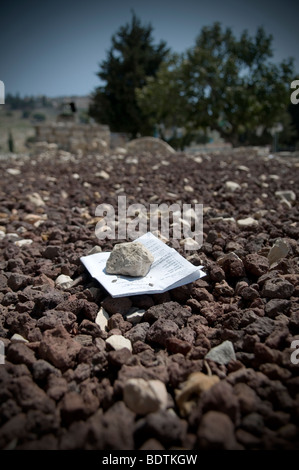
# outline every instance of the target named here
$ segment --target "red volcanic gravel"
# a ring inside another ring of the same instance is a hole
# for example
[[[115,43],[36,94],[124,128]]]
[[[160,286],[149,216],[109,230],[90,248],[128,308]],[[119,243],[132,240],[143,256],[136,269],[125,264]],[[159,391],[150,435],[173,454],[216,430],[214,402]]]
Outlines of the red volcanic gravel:
[[[61,151],[34,156],[2,157],[0,161],[1,174],[0,211],[0,345],[5,351],[5,363],[0,363],[0,449],[94,449],[102,450],[169,449],[299,449],[299,354],[295,353],[299,340],[299,289],[298,202],[294,197],[299,184],[299,161],[293,156],[269,156],[254,149],[243,148],[236,151],[196,155],[179,153],[166,157],[144,153],[139,155],[77,156]],[[161,294],[112,299],[100,284],[91,277],[79,260],[93,249],[111,251],[114,244],[124,240],[98,240],[95,235],[97,204],[110,203],[117,209],[119,195],[127,195],[127,204],[140,203],[149,208],[151,203],[203,204],[203,245],[199,250],[185,251],[179,239],[166,242],[195,265],[203,265],[206,276],[196,282]],[[205,357],[206,353],[226,341],[231,341],[236,357],[223,365]],[[129,379],[142,411],[142,400],[151,399],[151,412],[137,412],[125,399],[123,391]],[[276,239],[283,239],[288,252],[270,266],[267,256]],[[106,326],[97,320],[101,306],[106,312]],[[70,283],[64,285],[55,280],[62,274],[71,278]],[[284,200],[276,191],[293,191],[293,196]],[[154,385],[166,390],[167,400],[155,392]],[[129,315],[134,309],[140,312],[139,323]],[[178,399],[179,392],[189,386],[184,398]],[[236,182],[240,186],[233,191],[227,182]],[[249,218],[249,224],[244,226],[239,220]],[[117,340],[123,341],[119,349],[114,345]],[[102,169],[110,176],[100,177]]]

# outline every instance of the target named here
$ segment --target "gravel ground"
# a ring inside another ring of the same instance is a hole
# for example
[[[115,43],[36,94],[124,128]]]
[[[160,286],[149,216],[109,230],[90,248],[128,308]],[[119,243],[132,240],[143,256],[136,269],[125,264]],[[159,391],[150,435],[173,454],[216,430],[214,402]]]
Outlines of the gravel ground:
[[[299,339],[298,203],[296,199],[299,161],[294,158],[263,155],[253,149],[242,149],[237,152],[203,155],[174,154],[167,158],[148,154],[75,157],[66,152],[0,159],[1,176],[0,211],[0,340],[5,353],[5,364],[0,364],[0,449],[97,449],[101,450],[168,449],[299,449],[299,366],[294,341]],[[118,240],[98,240],[95,235],[95,207],[104,202],[117,206],[118,195],[126,195],[128,204],[137,203],[204,203],[204,244],[199,250],[186,252],[177,239],[167,242],[195,265],[203,265],[207,276],[193,283],[158,295],[144,295],[113,299],[85,270],[79,259],[95,247],[108,252]],[[205,357],[209,351],[226,341],[232,342],[235,355],[225,365]],[[270,249],[278,239],[282,239],[280,247],[275,250],[281,258],[268,261]],[[115,349],[109,337],[127,338],[124,348]],[[67,285],[56,280],[62,274],[73,279]],[[139,311],[138,319],[129,315],[134,309]],[[278,191],[288,191],[283,198]]]

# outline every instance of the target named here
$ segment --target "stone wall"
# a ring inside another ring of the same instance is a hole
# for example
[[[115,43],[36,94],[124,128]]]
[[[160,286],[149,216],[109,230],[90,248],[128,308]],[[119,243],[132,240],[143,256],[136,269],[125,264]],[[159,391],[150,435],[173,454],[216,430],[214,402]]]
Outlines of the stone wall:
[[[57,144],[58,148],[74,153],[79,151],[101,153],[109,151],[110,147],[110,131],[108,126],[92,124],[81,124],[70,122],[54,122],[52,123],[45,123],[35,126],[36,136],[36,142],[42,142],[53,143]]]

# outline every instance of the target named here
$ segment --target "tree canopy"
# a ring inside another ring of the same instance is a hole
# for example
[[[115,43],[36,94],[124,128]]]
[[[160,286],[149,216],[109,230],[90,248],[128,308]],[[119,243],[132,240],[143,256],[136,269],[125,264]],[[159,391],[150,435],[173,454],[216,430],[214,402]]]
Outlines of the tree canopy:
[[[155,78],[149,78],[146,84],[137,91],[138,103],[152,125],[157,124],[160,128],[172,126],[184,126],[185,138],[193,132],[209,128],[217,130],[221,136],[235,145],[248,142],[252,135],[268,133],[271,127],[282,119],[283,114],[286,113],[290,98],[290,83],[294,75],[292,59],[286,60],[277,65],[271,62],[272,52],[272,36],[266,34],[262,27],[258,28],[255,37],[249,36],[248,32],[244,30],[239,39],[234,36],[231,28],[223,29],[219,22],[210,27],[204,27],[196,39],[195,45],[180,56],[173,56],[161,64]]]
[[[143,114],[142,109],[137,102],[135,89],[144,87],[147,78],[155,75],[168,50],[163,40],[155,46],[152,35],[153,29],[151,25],[142,25],[140,20],[133,12],[131,22],[121,27],[112,38],[112,44],[110,49],[107,53],[107,58],[100,65],[99,78],[105,83],[96,89],[92,97],[89,113],[96,121],[109,125],[112,131],[129,133],[133,138],[139,133],[146,134],[151,132],[147,116]]]

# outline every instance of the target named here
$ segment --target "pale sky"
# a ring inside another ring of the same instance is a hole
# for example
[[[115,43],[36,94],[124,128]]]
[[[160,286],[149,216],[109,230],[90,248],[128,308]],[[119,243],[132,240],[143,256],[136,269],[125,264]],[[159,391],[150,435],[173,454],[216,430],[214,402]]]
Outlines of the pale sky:
[[[1,19],[0,42],[1,46],[0,67],[0,78],[5,84],[6,92],[19,93],[23,96],[44,94],[51,97],[66,95],[88,95],[101,83],[96,74],[99,70],[99,63],[106,58],[106,53],[111,45],[111,36],[121,27],[130,21],[132,8],[143,24],[151,23],[154,29],[153,34],[156,43],[163,39],[174,52],[182,52],[193,45],[196,37],[203,26],[210,26],[216,21],[220,21],[223,26],[230,26],[237,37],[246,28],[252,36],[259,25],[264,26],[266,33],[273,35],[274,62],[278,62],[291,56],[295,57],[295,69],[299,72],[298,2],[291,0],[278,1],[260,0],[245,1],[237,0],[110,0],[103,1],[99,0],[45,0],[41,1],[25,0],[10,0],[1,4]]]

